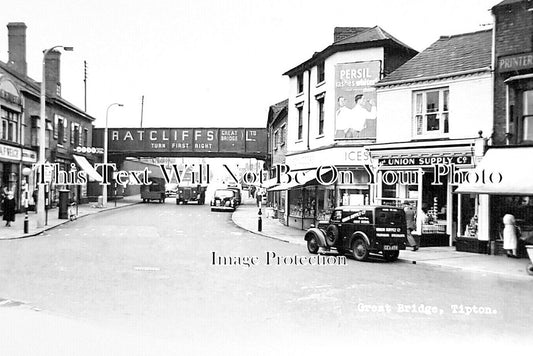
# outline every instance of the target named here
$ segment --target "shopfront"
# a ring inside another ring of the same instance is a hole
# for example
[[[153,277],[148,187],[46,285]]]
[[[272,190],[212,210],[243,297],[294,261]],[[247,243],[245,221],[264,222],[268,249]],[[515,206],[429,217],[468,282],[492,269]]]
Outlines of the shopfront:
[[[271,189],[270,192],[279,194],[277,216],[280,221],[288,226],[305,229],[321,220],[327,220],[336,206],[369,204],[371,195],[370,186],[370,176],[365,165],[370,163],[368,152],[361,147],[334,147],[326,149],[289,156],[287,156],[287,166],[290,170],[289,174],[291,178],[289,183],[287,178],[282,179],[283,183]],[[323,166],[318,166],[316,162],[322,162]]]
[[[475,141],[456,143],[456,145],[441,146],[434,144],[430,147],[394,147],[394,145],[385,145],[370,147],[375,169],[376,185],[374,200],[376,204],[399,206],[405,206],[409,204],[417,213],[420,218],[416,220],[416,229],[414,234],[420,235],[420,246],[451,246],[458,236],[470,233],[467,226],[470,221],[476,221],[479,213],[479,208],[483,203],[475,194],[461,195],[453,194],[458,185],[465,179],[473,179],[470,174],[475,165],[477,150],[481,156],[482,149],[475,150]]]

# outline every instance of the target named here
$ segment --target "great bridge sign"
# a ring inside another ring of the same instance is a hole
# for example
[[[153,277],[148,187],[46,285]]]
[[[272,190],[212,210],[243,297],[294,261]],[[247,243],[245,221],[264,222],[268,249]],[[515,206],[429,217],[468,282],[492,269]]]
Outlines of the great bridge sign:
[[[180,157],[235,157],[265,159],[267,154],[267,133],[265,128],[108,128],[108,154],[143,156]],[[104,147],[104,128],[98,128],[93,131],[95,146]]]

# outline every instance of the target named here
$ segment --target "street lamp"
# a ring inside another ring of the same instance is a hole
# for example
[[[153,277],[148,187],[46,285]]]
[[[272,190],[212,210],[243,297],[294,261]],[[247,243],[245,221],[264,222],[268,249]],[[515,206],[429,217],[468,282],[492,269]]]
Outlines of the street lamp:
[[[39,143],[39,165],[44,165],[46,161],[45,152],[45,142],[46,138],[45,134],[46,128],[46,87],[45,81],[46,57],[48,53],[57,48],[61,48],[65,51],[73,51],[73,47],[62,46],[58,45],[45,50],[43,51],[42,72],[42,78],[40,92],[40,120]],[[37,208],[37,228],[43,228],[45,225],[45,191],[44,193],[45,185],[40,183],[38,191]]]
[[[117,103],[112,103],[107,107],[106,114],[106,120],[104,134],[104,164],[108,164],[108,114],[111,107],[116,106],[123,107],[123,104]],[[103,204],[102,202],[104,208],[107,204],[107,185],[103,184],[102,186]],[[105,171],[104,169],[103,174]]]

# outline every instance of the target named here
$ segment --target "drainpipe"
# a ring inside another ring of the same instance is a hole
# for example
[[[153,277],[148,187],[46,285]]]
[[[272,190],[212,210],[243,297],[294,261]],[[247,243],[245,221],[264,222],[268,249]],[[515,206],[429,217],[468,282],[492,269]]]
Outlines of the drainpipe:
[[[311,70],[308,70],[308,91],[307,89],[308,96],[308,100],[307,107],[308,105],[307,132],[307,150],[310,150],[310,120],[311,112],[310,108],[311,102],[311,95],[310,91],[311,87]]]

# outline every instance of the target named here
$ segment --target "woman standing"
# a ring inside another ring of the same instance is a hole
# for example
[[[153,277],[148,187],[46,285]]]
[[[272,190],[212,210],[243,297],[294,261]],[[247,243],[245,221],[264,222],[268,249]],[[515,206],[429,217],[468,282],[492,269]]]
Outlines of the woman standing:
[[[519,229],[516,225],[515,217],[510,214],[506,214],[503,218],[504,227],[503,232],[503,238],[504,242],[503,247],[507,252],[507,257],[518,258],[517,253],[518,237]]]
[[[6,198],[4,199],[3,204],[3,220],[7,222],[5,226],[10,227],[12,222],[16,221],[15,220],[15,209],[16,205],[13,192],[9,191]]]

